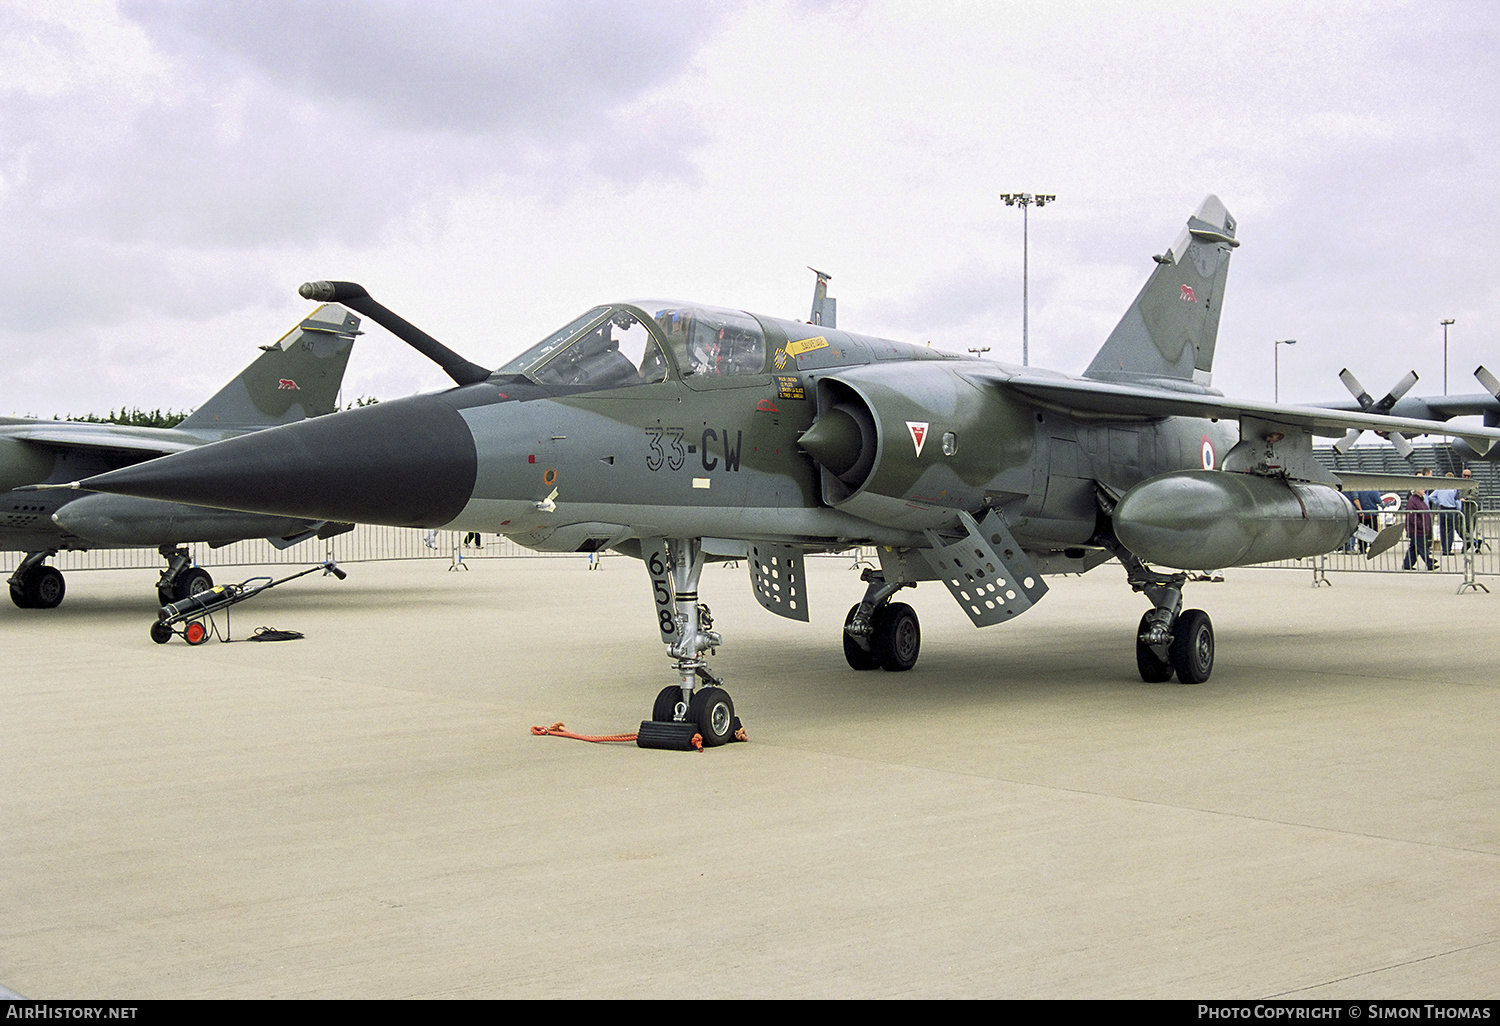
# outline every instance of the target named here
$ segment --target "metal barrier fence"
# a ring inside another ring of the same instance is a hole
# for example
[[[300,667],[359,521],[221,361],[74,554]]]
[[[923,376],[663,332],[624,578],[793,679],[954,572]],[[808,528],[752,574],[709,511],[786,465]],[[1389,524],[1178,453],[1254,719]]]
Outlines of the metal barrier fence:
[[[188,545],[197,564],[204,567],[303,564],[332,558],[341,563],[386,560],[432,559],[450,561],[456,565],[469,560],[523,556],[545,558],[576,554],[535,552],[499,535],[468,536],[454,531],[427,531],[360,524],[351,532],[324,540],[313,538],[285,548],[277,548],[264,539],[250,539],[215,548],[202,544]],[[154,548],[61,551],[49,561],[64,571],[99,569],[161,569],[166,563]],[[25,556],[22,552],[0,553],[0,570],[8,575]]]
[[[314,538],[280,549],[263,539],[251,539],[213,548],[204,544],[188,544],[197,566],[218,567],[306,564],[332,558],[340,563],[417,559],[449,561],[455,567],[474,560],[521,557],[590,559],[587,553],[536,552],[500,535],[359,525],[353,531],[324,540]],[[165,559],[153,548],[62,551],[48,561],[64,572],[103,569],[163,569]],[[0,575],[8,576],[25,557],[25,552],[4,552],[0,554]],[[857,556],[874,565],[875,547],[859,549]],[[856,557],[855,550],[835,554],[842,558]],[[617,558],[616,553],[600,554],[594,558]]]
[[[1500,574],[1500,513],[1470,509],[1460,511],[1430,511],[1431,535],[1414,539],[1405,532],[1398,544],[1372,559],[1367,558],[1362,544],[1352,543],[1343,550],[1320,556],[1262,564],[1274,567],[1304,568],[1312,570],[1314,586],[1330,583],[1325,576],[1331,572],[1431,572],[1463,576],[1460,592],[1471,589],[1489,591],[1475,578]],[[1407,511],[1377,513],[1377,529],[1393,524],[1405,524]]]
[[[388,560],[444,560],[455,566],[474,560],[520,557],[588,559],[584,553],[538,553],[499,535],[359,525],[354,531],[325,540],[311,539],[280,549],[263,539],[246,540],[215,548],[200,544],[189,546],[198,566],[217,567],[305,564],[331,558],[341,563]],[[1500,575],[1500,512],[1470,510],[1459,512],[1432,511],[1433,530],[1428,547],[1430,562],[1418,561],[1419,567],[1437,572],[1462,575],[1467,583],[1478,577]],[[1358,545],[1322,556],[1272,562],[1263,566],[1312,569],[1316,583],[1322,583],[1329,572],[1402,572],[1414,547],[1405,536],[1399,544],[1370,561]],[[62,551],[50,561],[64,572],[94,569],[160,569],[166,564],[155,548]],[[18,551],[0,553],[0,575],[8,576],[26,555]],[[836,555],[874,562],[876,549],[866,547]],[[1404,521],[1405,511],[1378,513],[1380,527]],[[1445,526],[1452,539],[1444,552]]]

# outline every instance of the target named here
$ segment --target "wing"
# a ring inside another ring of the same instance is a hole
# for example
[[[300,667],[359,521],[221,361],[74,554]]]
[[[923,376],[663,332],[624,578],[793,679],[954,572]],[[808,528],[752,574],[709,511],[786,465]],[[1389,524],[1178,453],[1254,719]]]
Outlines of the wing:
[[[994,384],[1065,413],[1084,418],[1152,419],[1173,416],[1260,421],[1299,429],[1311,435],[1336,436],[1353,429],[1414,435],[1433,434],[1461,438],[1482,454],[1500,439],[1500,428],[1463,425],[1405,417],[1384,416],[1362,412],[1234,399],[1205,392],[1171,390],[1146,386],[1047,375],[1037,372],[1003,373],[983,375]]]

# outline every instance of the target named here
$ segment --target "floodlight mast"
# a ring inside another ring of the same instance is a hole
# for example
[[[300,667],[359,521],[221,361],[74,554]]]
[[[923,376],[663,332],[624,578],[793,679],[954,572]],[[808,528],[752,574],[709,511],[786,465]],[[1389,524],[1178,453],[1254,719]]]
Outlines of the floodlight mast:
[[[1000,195],[1007,206],[1021,206],[1023,214],[1023,366],[1029,366],[1029,270],[1028,266],[1029,236],[1029,207],[1033,204],[1040,207],[1056,200],[1056,196],[1051,194],[1009,193]]]
[[[1293,339],[1275,340],[1273,344],[1273,401],[1279,402],[1279,347],[1283,345],[1295,345],[1297,340]]]
[[[1448,328],[1455,323],[1455,319],[1450,318],[1440,320],[1443,331],[1443,394],[1448,396]]]

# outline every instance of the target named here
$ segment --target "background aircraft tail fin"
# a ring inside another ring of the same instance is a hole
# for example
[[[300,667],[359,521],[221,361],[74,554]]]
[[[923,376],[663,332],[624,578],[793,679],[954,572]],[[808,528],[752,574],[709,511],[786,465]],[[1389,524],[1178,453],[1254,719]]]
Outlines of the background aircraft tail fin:
[[[1143,288],[1085,372],[1084,377],[1106,380],[1170,379],[1209,386],[1230,253],[1239,243],[1235,238],[1236,222],[1216,195],[1205,199],[1169,251],[1153,258],[1158,264]]]
[[[180,424],[183,429],[215,429],[259,428],[283,424],[336,411],[343,376],[361,320],[340,306],[325,303],[273,345],[260,347],[265,351],[255,361]]]

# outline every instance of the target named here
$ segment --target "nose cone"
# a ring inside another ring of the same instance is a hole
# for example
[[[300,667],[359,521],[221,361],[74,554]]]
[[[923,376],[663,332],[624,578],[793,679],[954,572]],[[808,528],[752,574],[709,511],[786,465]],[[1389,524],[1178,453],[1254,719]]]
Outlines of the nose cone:
[[[477,469],[475,442],[467,424],[444,395],[420,396],[360,408],[240,436],[90,478],[82,485],[90,490],[211,507],[299,518],[416,527],[440,526],[454,519],[471,497]]]

